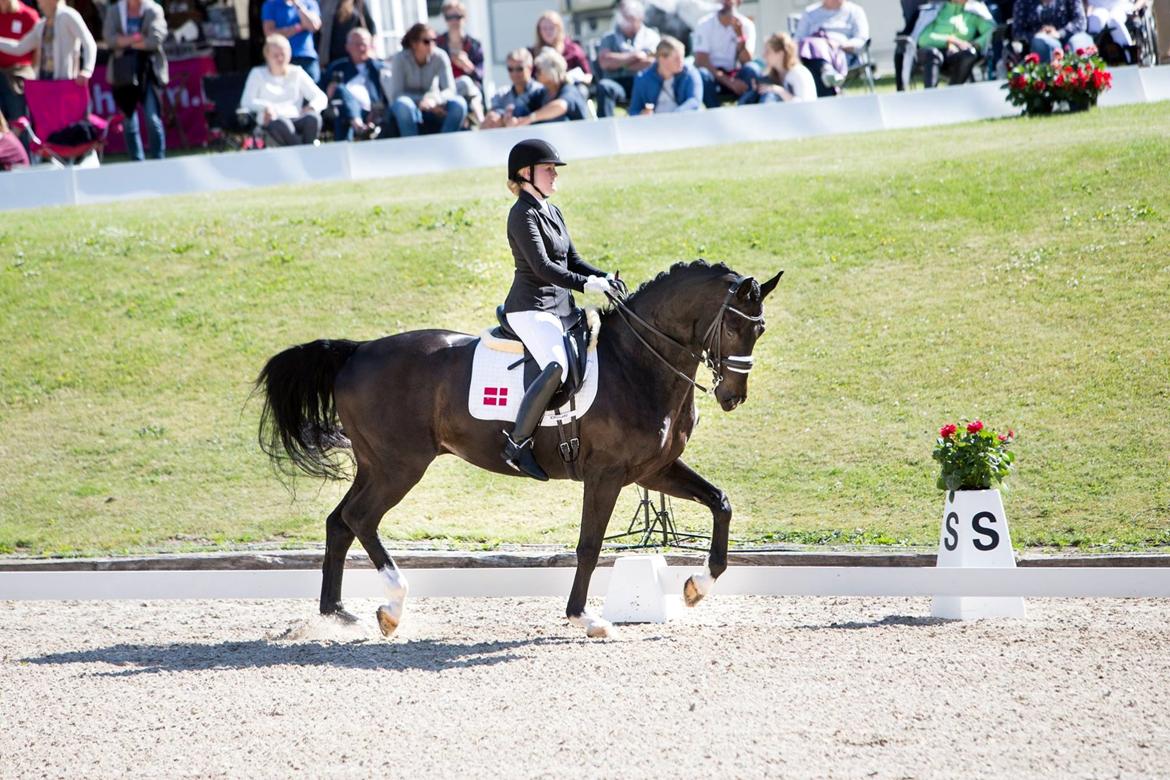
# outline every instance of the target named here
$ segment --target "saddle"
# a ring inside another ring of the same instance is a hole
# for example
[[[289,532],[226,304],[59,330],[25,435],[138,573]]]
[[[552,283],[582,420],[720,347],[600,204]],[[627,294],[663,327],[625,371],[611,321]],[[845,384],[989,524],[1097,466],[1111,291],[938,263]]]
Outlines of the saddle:
[[[569,365],[565,367],[565,378],[551,399],[548,408],[559,409],[569,402],[581,388],[584,382],[590,342],[590,331],[588,319],[583,309],[577,308],[570,314],[561,318],[564,331],[565,349]],[[509,370],[523,364],[523,385],[526,390],[539,373],[540,368],[527,349],[523,346],[523,357],[510,365]],[[513,340],[523,345],[522,341],[508,326],[504,305],[499,305],[496,310],[498,325],[489,331],[490,335],[498,339]]]

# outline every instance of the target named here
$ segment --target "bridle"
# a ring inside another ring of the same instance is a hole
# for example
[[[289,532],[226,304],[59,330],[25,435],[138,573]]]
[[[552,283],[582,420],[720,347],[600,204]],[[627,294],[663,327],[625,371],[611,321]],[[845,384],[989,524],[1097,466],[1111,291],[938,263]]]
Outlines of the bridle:
[[[696,355],[690,348],[653,326],[628,307],[620,297],[611,293],[606,293],[616,310],[639,341],[677,376],[705,394],[712,394],[723,380],[723,370],[747,375],[754,365],[754,356],[722,355],[722,325],[725,315],[730,312],[751,322],[763,323],[764,319],[763,313],[757,316],[750,315],[730,305],[739,285],[733,285],[728,291],[719,309],[706,330],[701,341],[701,354]],[[704,387],[695,380],[678,369],[646,340],[632,325],[631,318],[648,330],[681,350],[698,363],[704,364],[712,373],[712,383],[710,389]]]

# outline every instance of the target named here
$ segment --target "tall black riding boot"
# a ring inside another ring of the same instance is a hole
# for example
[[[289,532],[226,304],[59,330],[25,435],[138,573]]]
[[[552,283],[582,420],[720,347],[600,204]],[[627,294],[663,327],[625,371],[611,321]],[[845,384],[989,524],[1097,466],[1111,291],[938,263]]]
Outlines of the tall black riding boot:
[[[557,362],[551,362],[542,371],[528,388],[520,404],[515,425],[510,435],[505,432],[506,443],[502,454],[506,462],[514,468],[538,480],[547,481],[548,477],[536,461],[532,451],[533,441],[532,437],[552,397],[559,385],[562,368]]]

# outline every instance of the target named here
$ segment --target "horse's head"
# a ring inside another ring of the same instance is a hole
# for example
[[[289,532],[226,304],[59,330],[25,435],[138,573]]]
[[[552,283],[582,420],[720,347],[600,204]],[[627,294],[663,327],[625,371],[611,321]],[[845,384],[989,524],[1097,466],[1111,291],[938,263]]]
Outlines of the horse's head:
[[[705,334],[703,347],[706,351],[708,363],[716,375],[718,383],[714,389],[714,394],[723,411],[731,411],[747,400],[748,377],[754,361],[752,353],[756,342],[765,330],[763,301],[775,288],[784,272],[780,272],[762,285],[751,277],[737,277],[729,289],[724,303]]]

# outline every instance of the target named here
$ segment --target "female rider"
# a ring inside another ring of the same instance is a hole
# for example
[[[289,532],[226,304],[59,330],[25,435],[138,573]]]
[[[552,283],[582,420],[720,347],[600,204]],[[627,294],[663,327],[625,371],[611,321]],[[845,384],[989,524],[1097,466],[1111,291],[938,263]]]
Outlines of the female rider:
[[[547,200],[556,191],[557,167],[565,164],[550,143],[531,138],[514,145],[508,157],[508,187],[518,197],[508,216],[507,233],[515,264],[514,279],[504,305],[508,324],[528,349],[542,371],[524,393],[511,434],[505,433],[504,459],[511,467],[542,481],[549,479],[532,454],[532,437],[568,366],[562,320],[572,314],[576,307],[570,291],[622,294],[622,284],[581,259],[573,245],[560,210]]]

